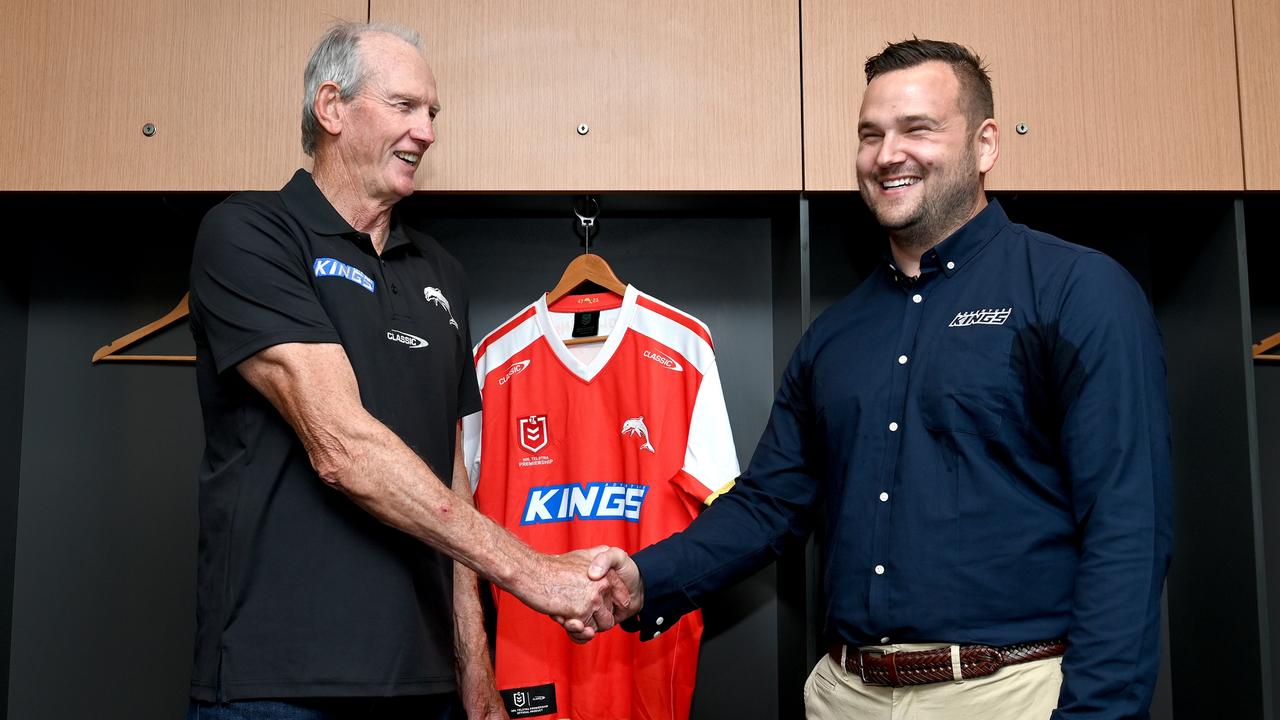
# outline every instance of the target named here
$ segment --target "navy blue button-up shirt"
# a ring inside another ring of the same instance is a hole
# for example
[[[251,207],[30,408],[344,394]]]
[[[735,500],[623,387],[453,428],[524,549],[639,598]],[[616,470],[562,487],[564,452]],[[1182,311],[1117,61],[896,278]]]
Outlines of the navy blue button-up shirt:
[[[904,278],[888,263],[817,320],[801,339],[781,382],[767,428],[738,487],[715,502],[688,530],[635,555],[646,586],[640,629],[648,637],[697,605],[701,597],[772,560],[809,531],[813,512],[826,512],[824,575],[829,639],[858,645],[909,642],[1003,645],[1062,637],[1069,641],[1057,719],[1145,717],[1159,667],[1161,590],[1172,547],[1170,437],[1161,341],[1147,298],[1128,273],[1105,255],[1012,223],[996,202],[922,257],[920,277]]]

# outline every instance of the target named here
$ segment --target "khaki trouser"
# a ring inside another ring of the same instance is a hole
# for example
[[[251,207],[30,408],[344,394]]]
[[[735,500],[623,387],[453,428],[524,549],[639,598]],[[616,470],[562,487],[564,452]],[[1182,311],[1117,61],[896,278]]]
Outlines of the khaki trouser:
[[[1048,720],[1057,703],[1062,678],[1060,657],[1007,666],[986,677],[897,688],[865,685],[858,676],[847,671],[825,654],[813,669],[804,687],[807,720]],[[886,652],[906,651],[946,647],[938,644],[902,644],[873,647]]]

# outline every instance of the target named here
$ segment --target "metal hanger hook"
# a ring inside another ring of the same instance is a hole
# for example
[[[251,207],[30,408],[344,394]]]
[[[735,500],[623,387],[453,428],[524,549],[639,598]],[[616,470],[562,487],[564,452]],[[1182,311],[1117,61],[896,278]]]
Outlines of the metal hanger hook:
[[[591,231],[595,226],[600,210],[598,201],[595,196],[588,195],[584,196],[582,204],[585,212],[580,212],[578,203],[574,202],[573,211],[583,229],[584,235],[583,243],[585,248],[584,252],[588,254],[591,252],[590,235]]]

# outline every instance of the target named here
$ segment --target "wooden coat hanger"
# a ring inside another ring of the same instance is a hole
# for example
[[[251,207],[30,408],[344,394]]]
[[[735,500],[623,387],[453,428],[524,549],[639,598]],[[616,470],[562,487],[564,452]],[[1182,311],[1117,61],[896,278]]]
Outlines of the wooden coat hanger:
[[[1272,353],[1268,352],[1280,345],[1280,333],[1276,333],[1266,338],[1252,346],[1252,354],[1255,361],[1280,362],[1280,354]]]
[[[591,283],[617,295],[624,296],[628,285],[619,279],[607,262],[598,255],[591,254],[590,235],[599,211],[598,202],[593,198],[588,196],[587,201],[589,214],[594,207],[594,213],[586,215],[574,210],[584,230],[584,253],[570,261],[556,286],[547,293],[546,300],[548,307],[574,290],[586,284]],[[608,336],[595,336],[564,339],[565,345],[577,345],[604,341]]]
[[[144,339],[157,333],[187,317],[189,313],[189,292],[184,294],[179,303],[168,313],[160,318],[100,347],[93,355],[90,363],[95,364],[102,362],[141,362],[164,363],[183,363],[194,364],[195,356],[141,355],[123,355],[118,353]]]

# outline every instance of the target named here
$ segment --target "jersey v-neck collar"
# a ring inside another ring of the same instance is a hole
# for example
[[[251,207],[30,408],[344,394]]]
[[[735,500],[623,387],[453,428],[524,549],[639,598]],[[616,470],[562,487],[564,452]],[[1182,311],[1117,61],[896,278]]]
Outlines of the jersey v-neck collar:
[[[627,285],[615,325],[606,337],[603,346],[591,361],[585,363],[573,354],[556,332],[544,294],[535,302],[535,314],[540,332],[553,352],[565,368],[584,381],[591,382],[608,363],[617,350],[635,315],[638,292],[633,285]]]

